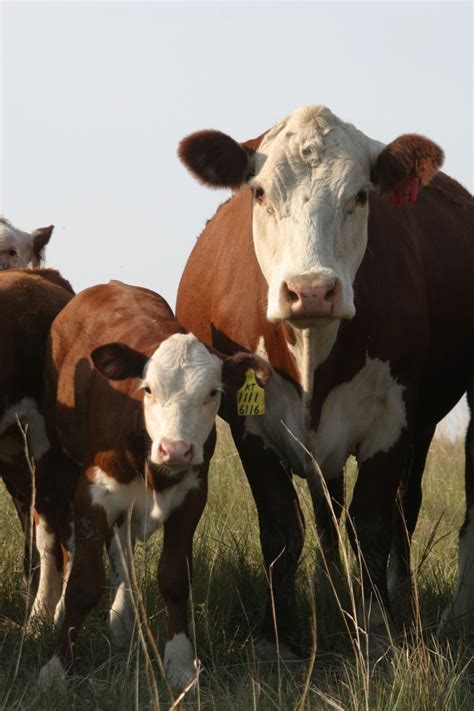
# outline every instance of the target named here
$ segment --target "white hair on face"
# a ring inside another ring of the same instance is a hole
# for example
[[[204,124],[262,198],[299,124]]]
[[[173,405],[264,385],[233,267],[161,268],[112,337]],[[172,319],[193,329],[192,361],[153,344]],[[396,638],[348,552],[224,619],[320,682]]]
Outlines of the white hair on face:
[[[4,216],[0,214],[0,252],[14,248],[16,253],[3,268],[7,266],[11,268],[27,268],[33,258],[33,236],[29,233],[23,231],[17,228]]]

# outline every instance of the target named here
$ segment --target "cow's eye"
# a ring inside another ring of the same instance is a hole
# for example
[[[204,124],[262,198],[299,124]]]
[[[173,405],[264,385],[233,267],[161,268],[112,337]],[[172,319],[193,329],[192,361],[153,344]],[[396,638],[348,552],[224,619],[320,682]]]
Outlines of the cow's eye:
[[[217,395],[218,391],[217,389],[214,389],[210,391],[209,395],[212,399],[213,398]]]
[[[355,199],[357,204],[360,205],[365,205],[367,201],[368,195],[368,191],[366,190],[362,190],[357,194]]]
[[[146,386],[143,388],[145,393],[147,394],[151,394],[151,388],[148,386]]]
[[[10,249],[8,253],[10,257],[11,255],[12,257],[17,255],[17,253],[16,249]]]
[[[255,199],[259,202],[263,202],[265,196],[265,192],[263,188],[261,187],[255,187],[254,190]]]

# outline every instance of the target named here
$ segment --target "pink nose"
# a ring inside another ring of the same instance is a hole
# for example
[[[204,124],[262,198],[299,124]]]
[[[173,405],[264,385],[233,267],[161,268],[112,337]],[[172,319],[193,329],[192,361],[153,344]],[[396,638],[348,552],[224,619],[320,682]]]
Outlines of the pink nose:
[[[295,319],[302,318],[318,318],[331,316],[335,305],[339,299],[340,289],[341,291],[340,282],[336,279],[332,279],[323,286],[308,286],[290,282],[284,283],[284,294],[290,309],[291,314]]]
[[[184,465],[188,465],[191,463],[193,455],[193,445],[189,443],[180,441],[172,441],[163,439],[159,446],[159,452],[162,462],[171,466]]]

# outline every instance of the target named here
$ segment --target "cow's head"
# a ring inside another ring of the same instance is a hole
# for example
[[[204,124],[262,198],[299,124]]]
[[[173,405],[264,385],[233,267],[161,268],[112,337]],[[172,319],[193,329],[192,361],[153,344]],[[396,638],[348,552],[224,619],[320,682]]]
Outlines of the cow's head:
[[[443,160],[442,150],[427,138],[413,134],[401,136],[387,146],[366,136],[350,124],[344,123],[323,106],[302,107],[257,140],[240,143],[217,131],[202,131],[184,138],[179,147],[179,156],[194,176],[209,186],[237,189],[245,185],[253,188],[253,237],[257,259],[268,285],[267,317],[270,321],[289,320],[296,326],[305,327],[320,319],[350,319],[355,315],[353,283],[367,246],[368,192],[375,189],[402,193],[399,202],[404,202],[403,192],[406,178],[415,178],[424,186],[436,174]]]
[[[0,270],[15,268],[40,267],[44,256],[44,249],[50,238],[54,227],[52,225],[47,227],[37,229],[30,233],[22,231],[13,226],[6,218],[0,216]]]
[[[272,374],[271,366],[262,358],[249,354],[238,354],[232,357],[222,358],[212,353],[192,334],[174,334],[164,341],[150,358],[121,343],[106,344],[95,349],[91,355],[95,367],[109,380],[120,380],[132,377],[141,379],[141,385],[145,426],[152,443],[150,457],[153,464],[179,470],[202,464],[204,444],[212,431],[224,392],[231,394],[244,383],[246,373],[251,367],[255,370],[259,383],[265,387]]]

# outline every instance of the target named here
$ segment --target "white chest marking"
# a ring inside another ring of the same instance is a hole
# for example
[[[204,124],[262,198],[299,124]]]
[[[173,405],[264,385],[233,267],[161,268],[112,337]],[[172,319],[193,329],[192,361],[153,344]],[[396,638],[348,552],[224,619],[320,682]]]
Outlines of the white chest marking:
[[[127,484],[122,484],[96,466],[94,474],[94,483],[91,489],[92,504],[101,506],[105,509],[109,525],[113,525],[120,514],[125,512],[132,508],[132,526],[134,534],[141,540],[145,540],[151,533],[161,527],[172,512],[182,504],[188,492],[199,487],[198,471],[194,470],[187,472],[180,481],[161,492],[150,489],[142,478],[137,478]]]
[[[403,396],[403,388],[391,375],[389,363],[367,357],[365,365],[350,382],[336,386],[329,394],[323,405],[319,427],[316,432],[310,432],[310,445],[327,479],[337,475],[349,454],[356,454],[360,464],[380,452],[387,452],[398,440],[403,429],[406,425],[406,414]]]
[[[36,401],[30,397],[25,397],[8,408],[3,414],[0,419],[0,436],[13,425],[16,425],[19,419],[21,424],[26,430],[29,450],[28,455],[38,461],[50,448],[50,444],[46,434],[44,419],[38,408]]]

